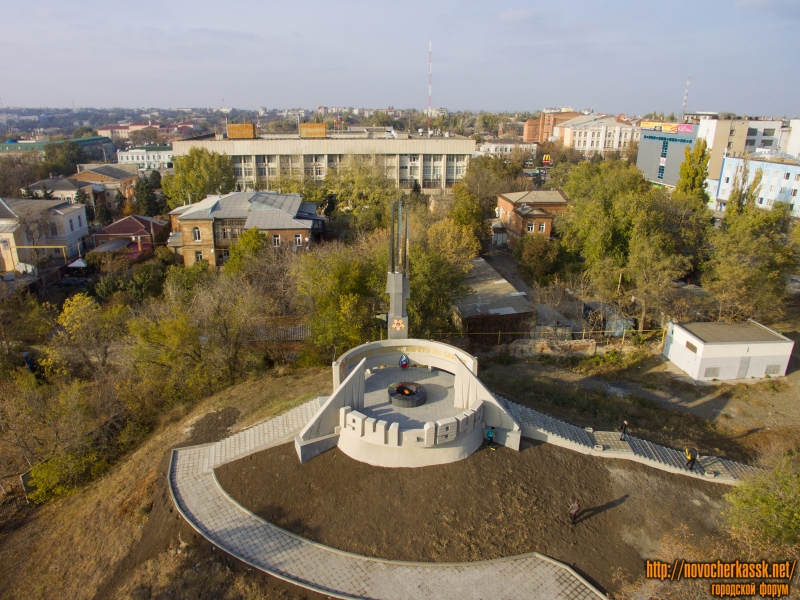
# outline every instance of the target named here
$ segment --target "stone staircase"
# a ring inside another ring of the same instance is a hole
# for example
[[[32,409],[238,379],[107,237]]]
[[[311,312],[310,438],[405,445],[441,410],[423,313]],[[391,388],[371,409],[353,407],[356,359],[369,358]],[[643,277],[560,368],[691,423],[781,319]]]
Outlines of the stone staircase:
[[[567,423],[525,406],[513,402],[499,396],[495,396],[517,422],[522,426],[531,426],[537,428],[551,437],[559,438],[571,443],[591,449],[594,443],[587,431],[580,427]]]
[[[318,397],[283,414],[241,431],[221,441],[205,446],[205,451],[202,458],[201,472],[205,474],[209,473],[219,465],[235,460],[256,452],[273,442],[293,435],[303,427],[319,409],[327,397]]]

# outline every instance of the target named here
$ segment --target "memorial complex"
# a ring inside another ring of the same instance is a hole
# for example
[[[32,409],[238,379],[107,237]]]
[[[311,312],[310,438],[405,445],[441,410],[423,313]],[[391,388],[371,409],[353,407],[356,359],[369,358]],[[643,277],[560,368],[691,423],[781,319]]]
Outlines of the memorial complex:
[[[441,342],[408,338],[408,318],[406,303],[409,297],[408,258],[408,208],[401,201],[393,206],[387,289],[391,304],[387,315],[388,339],[360,345],[343,354],[333,364],[333,392],[294,440],[299,459],[304,462],[335,446],[355,460],[382,467],[418,467],[452,462],[466,458],[481,446],[486,429],[494,427],[495,442],[519,451],[521,427],[477,377],[478,360],[465,351]]]

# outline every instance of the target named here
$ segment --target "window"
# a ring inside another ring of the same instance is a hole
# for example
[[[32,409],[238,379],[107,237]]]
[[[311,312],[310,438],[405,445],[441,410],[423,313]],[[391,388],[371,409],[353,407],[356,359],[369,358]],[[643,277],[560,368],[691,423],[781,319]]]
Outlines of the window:
[[[800,173],[795,175],[795,179],[793,180],[797,181],[800,181]]]
[[[81,226],[82,228],[82,219],[81,215],[80,215],[77,216],[79,229]]]
[[[50,231],[51,235],[55,236],[58,235],[57,227],[55,223],[50,223]]]
[[[527,225],[527,230],[529,233],[533,233],[535,230],[535,223],[531,222],[530,221]]]
[[[74,227],[73,220],[71,219],[69,219],[69,222],[70,232],[72,232],[74,231]]]
[[[295,234],[294,237],[294,244],[297,248],[298,247],[302,246],[302,235],[300,234]]]
[[[539,233],[544,233],[546,228],[546,227],[545,223],[539,223],[538,228]]]
[[[281,239],[279,234],[274,234],[272,237],[274,247],[279,247],[280,245]]]
[[[725,177],[725,183],[729,183],[730,179],[730,177]]]
[[[775,129],[765,129],[763,132],[763,136],[772,137],[775,135]]]
[[[796,188],[791,190],[791,194],[789,194],[793,197],[796,197],[797,195],[798,190]]]
[[[688,341],[686,341],[685,345],[688,350],[696,354],[697,352],[697,348],[695,345]]]
[[[765,375],[776,375],[780,374],[781,369],[781,365],[768,365],[765,369]]]
[[[664,176],[665,168],[663,165],[658,167],[658,171],[657,178],[660,179],[664,179]]]
[[[784,177],[782,177],[786,180],[788,180],[790,179],[790,175],[787,171],[787,173],[784,173]]]
[[[747,139],[745,143],[746,146],[755,146],[755,139]]]
[[[747,136],[756,136],[758,133],[757,129],[753,128],[748,128],[747,132]]]
[[[761,147],[772,147],[773,143],[773,140],[762,140],[761,143]]]
[[[662,144],[661,152],[661,156],[662,158],[666,158],[667,157],[668,147],[668,141],[663,141]]]
[[[198,262],[203,260],[203,255],[202,251],[195,251],[195,262]]]
[[[787,189],[786,187],[781,187],[779,193],[782,195],[786,193]]]
[[[200,230],[198,227],[194,227],[192,231],[193,239],[193,241],[197,242],[201,241],[201,235]]]
[[[223,263],[227,261],[229,258],[229,250],[227,249],[223,249],[221,254],[222,260]]]
[[[714,378],[719,377],[720,369],[720,367],[709,367],[705,369],[704,373],[704,377],[707,378]]]

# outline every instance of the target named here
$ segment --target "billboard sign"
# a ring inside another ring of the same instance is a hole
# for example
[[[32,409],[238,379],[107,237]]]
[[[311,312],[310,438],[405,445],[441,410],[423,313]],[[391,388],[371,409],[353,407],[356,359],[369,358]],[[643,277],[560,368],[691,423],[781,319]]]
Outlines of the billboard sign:
[[[689,124],[668,123],[651,121],[642,121],[639,127],[643,130],[659,131],[663,133],[692,133],[695,125]]]

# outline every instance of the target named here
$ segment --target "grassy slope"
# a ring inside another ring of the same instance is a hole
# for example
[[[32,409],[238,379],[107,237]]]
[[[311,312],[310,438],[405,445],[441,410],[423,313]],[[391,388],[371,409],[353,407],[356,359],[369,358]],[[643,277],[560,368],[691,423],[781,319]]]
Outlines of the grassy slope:
[[[186,439],[192,423],[204,414],[227,407],[239,409],[240,417],[234,429],[242,428],[288,409],[318,395],[330,393],[330,371],[326,367],[291,371],[282,376],[266,376],[237,385],[200,402],[186,414],[173,413],[171,417],[176,420],[161,427],[125,460],[117,465],[101,478],[70,497],[32,511],[12,531],[0,532],[0,559],[5,568],[0,573],[0,596],[7,598],[92,598],[105,579],[115,571],[139,540],[147,517],[143,507],[149,506],[160,476],[159,464],[166,452]]]

